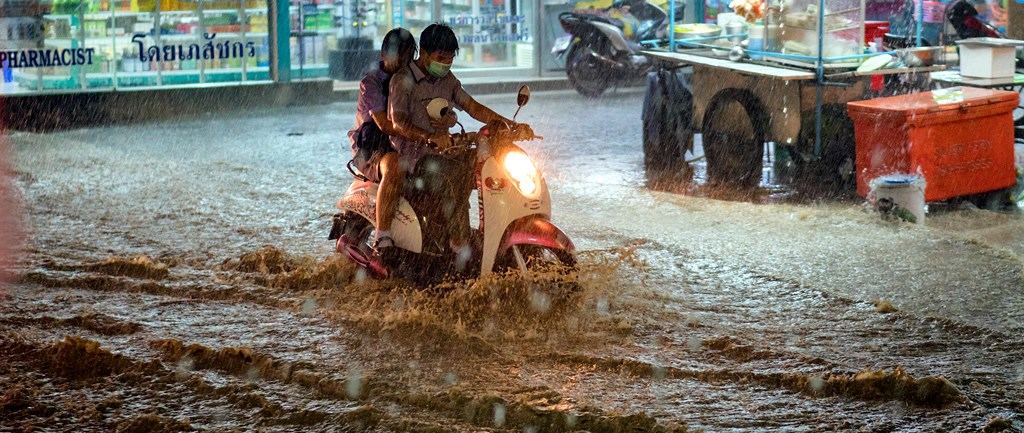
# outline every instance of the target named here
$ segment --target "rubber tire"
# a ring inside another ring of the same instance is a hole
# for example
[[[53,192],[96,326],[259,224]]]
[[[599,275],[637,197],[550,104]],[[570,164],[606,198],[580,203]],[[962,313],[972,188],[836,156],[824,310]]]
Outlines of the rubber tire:
[[[800,153],[793,159],[796,166],[796,180],[798,189],[813,195],[840,196],[851,194],[856,191],[856,152],[853,121],[849,118],[845,106],[839,104],[822,106],[822,158],[816,162],[808,158],[813,156],[815,135],[814,124],[814,112],[803,115],[800,139]],[[850,172],[846,172],[846,165],[853,168]]]
[[[583,46],[581,42],[571,46],[566,58],[566,72],[568,80],[571,85],[580,95],[590,98],[596,98],[603,94],[610,84],[610,78],[611,70],[596,60],[591,59],[587,59],[588,48]],[[587,65],[591,65],[599,76],[605,78],[596,80],[585,76],[581,76],[581,68]],[[607,42],[597,42],[593,47],[589,48],[597,52],[601,52],[602,48]]]
[[[741,89],[725,89],[716,94],[705,112],[702,124],[702,131],[704,151],[707,160],[708,184],[715,186],[722,186],[738,189],[753,189],[759,185],[762,177],[765,135],[769,122],[766,111],[756,97],[749,92]],[[746,120],[749,125],[749,133],[741,136],[734,131]],[[727,118],[742,114],[743,118]],[[720,125],[720,129],[715,129],[713,125]],[[732,113],[725,112],[728,108]]]
[[[643,133],[644,168],[648,186],[653,189],[669,189],[690,183],[694,172],[685,159],[685,150],[692,149],[694,132],[692,128],[692,98],[686,101],[672,101],[672,95],[666,93],[665,73],[658,73],[658,86],[649,89],[642,115]],[[656,132],[651,130],[652,126],[657,128]],[[689,102],[689,107],[684,105]]]

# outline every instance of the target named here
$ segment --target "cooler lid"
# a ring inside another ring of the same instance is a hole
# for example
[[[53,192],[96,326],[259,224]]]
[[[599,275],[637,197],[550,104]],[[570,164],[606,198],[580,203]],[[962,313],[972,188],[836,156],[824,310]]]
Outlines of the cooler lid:
[[[939,90],[859,101],[848,102],[848,109],[849,113],[883,113],[897,115],[917,115],[940,112],[950,110],[959,110],[976,106],[981,106],[1005,102],[1016,102],[1019,96],[1017,92],[967,87],[956,87]]]

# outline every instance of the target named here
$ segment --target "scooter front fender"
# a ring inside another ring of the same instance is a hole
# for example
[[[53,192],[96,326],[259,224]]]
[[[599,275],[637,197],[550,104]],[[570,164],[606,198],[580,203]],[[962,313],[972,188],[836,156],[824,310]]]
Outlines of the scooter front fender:
[[[537,215],[533,215],[517,220],[507,229],[499,248],[499,255],[503,255],[514,245],[535,245],[558,250],[564,250],[571,253],[575,251],[575,247],[571,240],[564,232],[544,217]]]

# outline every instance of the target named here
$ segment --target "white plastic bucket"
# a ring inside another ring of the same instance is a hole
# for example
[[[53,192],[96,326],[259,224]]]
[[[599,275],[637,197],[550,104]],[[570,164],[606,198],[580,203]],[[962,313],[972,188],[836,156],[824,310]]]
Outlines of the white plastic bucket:
[[[880,201],[887,200],[913,215],[917,224],[923,224],[926,212],[925,195],[926,182],[924,178],[918,175],[894,174],[877,177],[870,182],[871,191],[869,197],[877,210]]]

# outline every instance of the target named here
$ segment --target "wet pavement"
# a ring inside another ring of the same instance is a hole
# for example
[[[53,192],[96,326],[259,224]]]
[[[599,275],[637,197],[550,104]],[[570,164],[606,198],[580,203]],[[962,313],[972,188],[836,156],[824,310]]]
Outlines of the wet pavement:
[[[12,133],[17,184],[23,189],[32,239],[16,284],[3,294],[0,327],[0,430],[153,431],[207,430],[318,431],[722,431],[994,431],[1024,428],[1024,221],[1020,215],[967,209],[934,211],[923,226],[884,222],[856,202],[748,203],[650,191],[643,186],[639,92],[621,92],[593,102],[568,92],[537,92],[519,117],[547,139],[524,144],[549,180],[555,220],[580,248],[579,291],[554,308],[535,302],[534,293],[553,284],[551,275],[490,278],[423,289],[402,283],[369,281],[341,258],[333,257],[326,237],[335,200],[351,179],[344,167],[353,104],[267,110],[178,121],[94,128],[46,134]],[[514,94],[480,98],[501,113],[514,112]]]

